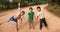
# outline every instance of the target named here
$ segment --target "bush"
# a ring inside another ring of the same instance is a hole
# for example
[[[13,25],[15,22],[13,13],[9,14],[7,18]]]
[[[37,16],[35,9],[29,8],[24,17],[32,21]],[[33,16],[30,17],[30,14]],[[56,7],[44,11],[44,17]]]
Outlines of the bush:
[[[21,0],[22,2],[21,3],[21,7],[29,6],[34,5],[45,4],[47,3],[47,0],[33,0],[35,1],[31,0],[23,0],[25,1]]]
[[[18,7],[18,3],[16,2],[11,3],[7,2],[9,3],[0,4],[0,12],[2,10],[13,9]]]
[[[49,11],[55,15],[58,15],[56,16],[60,17],[60,5],[57,4],[51,5],[52,4],[48,5],[48,8],[47,6],[48,11]]]

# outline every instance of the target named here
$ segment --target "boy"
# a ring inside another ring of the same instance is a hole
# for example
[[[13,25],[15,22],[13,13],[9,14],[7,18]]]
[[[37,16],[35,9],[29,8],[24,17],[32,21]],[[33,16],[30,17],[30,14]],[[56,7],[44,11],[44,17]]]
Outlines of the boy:
[[[28,16],[30,28],[29,26],[30,30],[33,26],[33,30],[34,28],[34,23],[33,18],[34,20],[34,15],[33,8],[31,7],[29,8],[30,12],[28,12]]]
[[[8,22],[12,21],[16,23],[16,27],[18,31],[17,25],[18,27],[18,22],[17,24],[18,21],[16,20],[20,19],[21,19],[21,18],[25,13],[26,12],[22,11],[21,12],[17,14],[12,16],[12,17],[9,18]],[[4,23],[6,23],[5,21]],[[3,24],[2,22],[1,24]]]
[[[43,11],[41,11],[41,7],[37,7],[38,12],[37,17],[36,19],[40,18],[40,30],[42,30],[42,26],[43,22],[46,28],[47,26],[47,30],[48,28],[44,15]]]

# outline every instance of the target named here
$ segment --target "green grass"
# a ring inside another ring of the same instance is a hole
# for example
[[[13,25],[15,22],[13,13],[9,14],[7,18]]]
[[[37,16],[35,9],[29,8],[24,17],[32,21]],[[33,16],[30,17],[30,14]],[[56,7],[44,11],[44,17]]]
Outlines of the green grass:
[[[59,17],[60,17],[60,5],[56,4],[54,5],[48,5],[48,8],[47,6],[48,11],[49,11],[53,14]]]

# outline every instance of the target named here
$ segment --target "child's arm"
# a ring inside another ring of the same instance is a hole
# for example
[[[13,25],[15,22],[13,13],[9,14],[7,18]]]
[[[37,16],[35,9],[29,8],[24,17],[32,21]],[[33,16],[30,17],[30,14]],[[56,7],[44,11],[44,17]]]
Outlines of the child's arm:
[[[37,20],[39,18],[40,14],[38,12],[36,19],[34,20]]]
[[[21,24],[24,18],[25,20],[25,17],[23,15],[21,18]]]
[[[36,20],[40,17],[38,15],[35,20]]]
[[[22,17],[21,19],[21,25],[22,23]]]
[[[35,17],[36,19],[36,15],[34,13],[34,20],[36,20]]]

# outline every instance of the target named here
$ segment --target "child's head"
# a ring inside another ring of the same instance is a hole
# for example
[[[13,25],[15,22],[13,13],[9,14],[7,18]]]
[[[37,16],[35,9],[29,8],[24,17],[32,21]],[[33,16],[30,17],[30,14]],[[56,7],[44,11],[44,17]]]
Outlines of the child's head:
[[[20,15],[22,16],[26,13],[24,11],[21,11]]]
[[[29,9],[31,13],[33,10],[33,8],[31,7]]]
[[[41,7],[38,6],[37,9],[39,11],[41,11]]]

